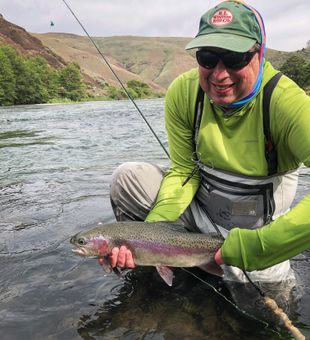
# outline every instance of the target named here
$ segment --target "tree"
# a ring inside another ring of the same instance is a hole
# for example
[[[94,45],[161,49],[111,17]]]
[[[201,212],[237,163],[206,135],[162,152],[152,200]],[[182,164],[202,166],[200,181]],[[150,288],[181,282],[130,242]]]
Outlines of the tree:
[[[107,91],[108,99],[119,100],[127,98],[127,96],[123,89],[108,85],[107,87]]]
[[[72,63],[67,66],[59,70],[59,76],[60,92],[60,96],[76,101],[81,100],[86,97],[85,85],[84,85],[78,64]]]
[[[9,57],[7,56],[6,49],[2,46],[0,46],[0,105],[10,105],[14,104],[15,96],[16,95],[15,88],[15,76]]]
[[[134,98],[144,98],[150,96],[152,93],[151,89],[147,84],[137,80],[131,80],[127,82],[127,88],[130,95]]]
[[[298,55],[294,55],[287,59],[286,62],[281,66],[280,71],[282,72],[298,84],[300,87],[305,88],[307,81],[308,83],[309,76],[310,75],[305,72],[309,72],[309,67],[307,67],[308,63],[306,62],[304,58]]]
[[[0,73],[1,75],[0,79],[1,95],[2,99],[0,104],[4,105],[21,104],[43,103],[48,101],[48,99],[54,97],[58,89],[53,85],[56,71],[52,70],[44,58],[37,56],[27,59],[17,54],[17,53],[10,45],[1,45],[0,50],[2,51],[2,65]],[[9,67],[11,71],[10,70],[7,76],[7,67]],[[3,61],[4,57],[7,61]],[[8,83],[11,86],[8,88]]]
[[[29,104],[33,103],[33,97],[34,93],[33,93],[31,84],[33,80],[32,72],[30,66],[24,61],[16,65],[15,70],[16,75],[17,73],[16,84],[15,83],[16,94],[14,104],[18,105],[23,104]]]
[[[31,103],[37,104],[38,103],[46,103],[49,98],[48,89],[47,84],[48,86],[48,66],[46,60],[41,57],[36,56],[28,59],[25,62],[27,69],[28,67],[27,74],[27,78],[29,78],[28,89],[28,93],[31,99]]]
[[[78,65],[74,63],[69,65],[58,71],[51,68],[45,59],[39,56],[27,58],[20,56],[10,45],[0,45],[0,105],[29,104],[43,103],[47,102],[51,99],[56,98],[60,96],[72,100],[82,100],[86,95],[86,87],[82,79],[80,69]]]
[[[305,88],[310,87],[310,62],[308,62],[304,67],[304,86]]]
[[[49,65],[46,59],[37,56],[32,59],[32,63],[34,68],[35,68],[38,73],[41,80],[47,92],[48,98],[49,99],[57,97],[58,93],[59,83],[58,77],[59,78],[57,70],[52,69]]]

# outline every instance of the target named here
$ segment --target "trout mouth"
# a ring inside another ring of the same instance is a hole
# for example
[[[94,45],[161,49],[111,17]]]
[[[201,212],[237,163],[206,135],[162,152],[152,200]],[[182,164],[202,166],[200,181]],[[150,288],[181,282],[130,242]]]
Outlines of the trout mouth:
[[[74,254],[81,256],[87,256],[87,252],[85,248],[80,247],[76,246],[76,248],[73,248],[72,251]]]

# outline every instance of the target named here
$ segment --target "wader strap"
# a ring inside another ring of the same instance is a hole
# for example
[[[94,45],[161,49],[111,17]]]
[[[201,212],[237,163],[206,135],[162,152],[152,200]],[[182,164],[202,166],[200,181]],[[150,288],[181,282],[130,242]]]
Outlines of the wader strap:
[[[200,84],[199,87],[196,102],[195,107],[194,126],[193,134],[192,139],[194,147],[195,145],[194,151],[196,151],[196,148],[199,130],[201,122],[203,109],[204,96],[204,92],[201,87]]]
[[[281,73],[278,73],[272,77],[264,87],[263,92],[263,125],[265,140],[265,155],[268,165],[268,175],[274,175],[277,171],[277,152],[273,145],[271,136],[270,127],[270,106],[271,96],[274,89],[279,80],[282,75]]]
[[[274,175],[277,171],[277,153],[272,143],[270,128],[270,102],[272,93],[282,74],[279,72],[268,81],[263,90],[263,125],[265,140],[265,154],[266,160],[268,164],[268,175]],[[204,96],[204,92],[199,85],[195,108],[194,127],[192,140],[193,142],[195,152],[196,150],[198,135],[202,117]]]

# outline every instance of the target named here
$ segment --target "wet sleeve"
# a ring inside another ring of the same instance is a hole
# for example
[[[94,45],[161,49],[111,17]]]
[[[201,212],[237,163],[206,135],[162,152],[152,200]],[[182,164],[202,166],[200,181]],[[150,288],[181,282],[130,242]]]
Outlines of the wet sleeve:
[[[236,228],[232,229],[229,233],[221,249],[223,259],[225,264],[232,265],[250,271],[267,268],[283,261],[289,259],[310,248],[310,193],[296,206],[289,212],[285,215],[269,224],[261,228],[253,230]]]
[[[192,160],[193,151],[192,138],[192,124],[190,110],[187,105],[186,92],[182,87],[182,81],[178,81],[172,84],[167,92],[165,102],[165,123],[168,137],[170,160],[171,165],[169,170],[166,174],[164,178],[154,206],[148,215],[145,221],[158,221],[160,220],[173,221],[177,220],[191,202],[199,186],[199,178],[196,174],[188,181],[186,185],[182,185],[195,167],[195,163]]]

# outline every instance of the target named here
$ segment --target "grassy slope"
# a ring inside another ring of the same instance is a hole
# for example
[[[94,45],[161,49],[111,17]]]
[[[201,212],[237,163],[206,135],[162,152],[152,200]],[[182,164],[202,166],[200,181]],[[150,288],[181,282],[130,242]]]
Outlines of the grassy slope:
[[[115,71],[123,82],[127,82],[128,80],[135,79],[148,83],[151,87],[163,92],[175,77],[185,71],[196,66],[196,62],[194,58],[194,53],[184,50],[184,47],[191,38],[157,37],[115,36],[117,37],[95,37],[94,40]],[[68,62],[77,61],[81,67],[83,72],[90,76],[91,78],[104,81],[114,86],[118,86],[117,82],[104,62],[88,38],[72,34],[54,33],[49,33],[45,34],[32,34],[38,38],[49,48]],[[276,67],[281,66],[286,59],[296,52],[285,52],[268,49],[265,57]],[[310,48],[297,52],[310,61]]]
[[[173,79],[178,75],[188,69],[195,67],[196,63],[192,55],[184,50],[184,46],[190,40],[186,38],[159,38],[120,36],[118,37],[94,38],[94,40],[115,71],[123,82],[133,79],[137,79],[147,83],[154,88],[160,91],[164,91]],[[75,61],[80,65],[83,72],[93,78],[103,80],[115,86],[117,82],[104,62],[97,51],[87,37],[84,37],[70,34],[54,33],[46,34],[33,34],[54,52],[62,57],[65,61],[70,62]]]

